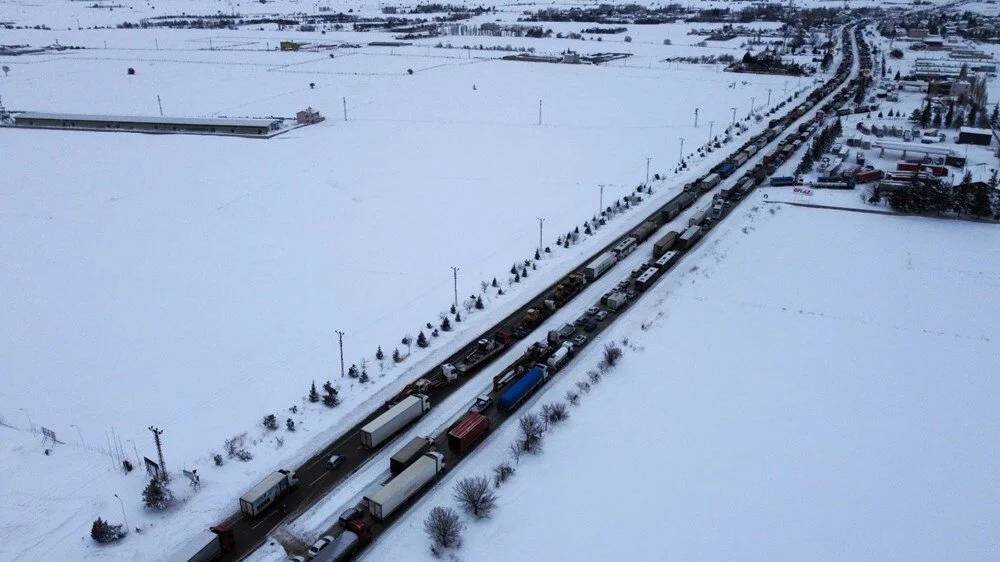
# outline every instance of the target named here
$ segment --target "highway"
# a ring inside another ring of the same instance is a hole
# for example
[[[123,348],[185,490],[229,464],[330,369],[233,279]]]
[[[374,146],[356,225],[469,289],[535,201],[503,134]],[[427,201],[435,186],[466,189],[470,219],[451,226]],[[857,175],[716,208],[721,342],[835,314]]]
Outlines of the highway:
[[[383,459],[394,451],[412,432],[408,430],[374,451],[362,447],[359,428],[384,411],[384,407],[374,411],[296,470],[300,485],[279,500],[290,509],[287,515],[273,507],[252,520],[236,513],[224,523],[232,529],[236,547],[224,555],[223,560],[239,560],[255,550],[279,524],[303,512],[356,472],[376,470],[371,463],[375,457]],[[446,462],[449,469],[462,460],[462,456],[448,450],[444,442],[447,427],[466,411],[470,397],[481,391],[487,378],[472,373],[448,385],[436,388],[428,392],[433,409],[449,407],[445,412],[452,412],[436,430],[428,433],[436,436],[437,449],[446,455]],[[629,271],[648,260],[653,242],[667,230],[682,230],[698,201],[686,212],[664,225],[633,253],[573,298],[570,302],[595,302],[606,289],[615,284],[616,271]],[[565,278],[560,278],[505,318],[476,337],[444,362],[456,362],[474,348],[476,341],[501,329],[513,332],[528,308],[538,307],[542,298],[550,293]],[[543,338],[547,330],[573,319],[572,309],[581,310],[586,307],[568,307],[569,302],[534,330],[526,341],[518,343],[493,359],[492,365],[510,365],[522,353],[527,342]],[[741,167],[747,170],[783,138],[796,124],[812,118],[813,109],[794,122]],[[420,497],[419,493],[383,522],[376,522],[368,518],[374,535],[378,535]],[[631,301],[623,310],[610,313],[607,319],[599,323],[593,333],[587,333],[589,343],[613,322],[620,313],[630,307]],[[580,272],[586,264],[615,245],[625,234],[609,242],[606,246],[580,262],[570,273]],[[336,471],[327,470],[325,460],[335,452],[345,457],[344,464]],[[734,184],[739,177],[734,173],[729,179],[702,195],[699,202],[709,199],[724,186]],[[487,413],[494,428],[509,418],[492,407]],[[661,207],[633,222],[633,227],[660,215]],[[461,389],[465,389],[456,398],[463,406],[457,409],[448,398]],[[857,59],[855,55],[849,76],[856,73]],[[490,368],[490,374],[501,369]],[[856,50],[852,35],[852,51]]]

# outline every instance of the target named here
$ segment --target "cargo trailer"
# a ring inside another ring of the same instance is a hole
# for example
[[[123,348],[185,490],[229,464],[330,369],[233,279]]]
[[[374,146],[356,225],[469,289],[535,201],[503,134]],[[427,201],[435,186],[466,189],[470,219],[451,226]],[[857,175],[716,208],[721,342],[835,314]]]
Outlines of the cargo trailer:
[[[431,408],[430,401],[426,395],[415,394],[405,398],[361,428],[360,432],[363,446],[370,448],[375,448],[413,421],[420,417]]]
[[[553,371],[557,370],[563,366],[568,360],[573,348],[573,344],[567,341],[562,344],[549,358],[546,362],[549,368]]]
[[[442,454],[438,452],[429,452],[417,459],[405,470],[369,496],[364,496],[364,501],[371,515],[376,519],[381,521],[388,517],[401,505],[418,491],[432,481],[437,474],[444,469],[444,459]]]
[[[270,474],[243,495],[239,500],[241,512],[250,517],[257,515],[273,503],[279,497],[298,484],[298,480],[294,471],[282,469]]]
[[[611,252],[606,252],[588,264],[585,268],[585,276],[591,281],[599,277],[614,265],[617,261],[617,256]]]
[[[609,295],[604,304],[612,311],[616,311],[623,307],[627,301],[627,296],[620,292],[614,292]]]
[[[431,448],[433,441],[427,437],[415,437],[403,447],[390,457],[390,474],[397,475],[407,468],[410,464]]]
[[[675,263],[679,255],[678,251],[668,251],[661,256],[654,262],[654,266],[660,271],[660,274],[665,273],[667,269]]]
[[[635,281],[635,285],[637,289],[644,291],[654,283],[658,277],[658,269],[654,267],[650,267],[643,272]]]
[[[678,239],[677,246],[680,249],[685,250],[691,248],[700,238],[702,234],[700,226],[694,225],[684,231]]]
[[[541,365],[536,365],[516,381],[499,396],[498,403],[498,408],[504,412],[509,412],[513,410],[534,390],[548,377],[548,367]]]
[[[185,544],[184,547],[175,552],[168,558],[168,562],[209,562],[222,557],[224,553],[231,551],[235,545],[233,530],[229,527],[220,525],[200,532]]]
[[[673,247],[679,235],[679,233],[675,231],[670,231],[654,243],[653,250],[653,257],[656,258],[662,255]]]
[[[469,451],[479,443],[488,433],[490,429],[490,422],[488,418],[476,412],[470,412],[459,421],[448,433],[447,437],[449,447],[454,450],[463,453]]]

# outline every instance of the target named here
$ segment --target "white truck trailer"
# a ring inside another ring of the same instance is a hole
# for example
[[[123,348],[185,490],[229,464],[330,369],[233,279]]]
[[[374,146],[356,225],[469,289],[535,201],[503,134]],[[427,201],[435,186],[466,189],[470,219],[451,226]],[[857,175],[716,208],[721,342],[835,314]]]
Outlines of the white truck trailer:
[[[392,479],[377,491],[363,498],[370,514],[377,520],[383,520],[388,517],[411,496],[430,482],[444,467],[444,459],[442,454],[438,452],[428,452],[418,459],[400,474]]]
[[[594,260],[585,267],[585,275],[588,280],[592,281],[614,266],[617,261],[617,257],[612,252],[606,252]]]
[[[370,448],[375,448],[394,435],[404,427],[421,416],[430,409],[430,401],[426,395],[416,394],[407,397],[367,424],[360,430],[363,446]]]
[[[245,515],[252,517],[258,514],[274,502],[280,496],[299,483],[294,471],[282,469],[270,474],[242,496],[239,501],[241,510]]]

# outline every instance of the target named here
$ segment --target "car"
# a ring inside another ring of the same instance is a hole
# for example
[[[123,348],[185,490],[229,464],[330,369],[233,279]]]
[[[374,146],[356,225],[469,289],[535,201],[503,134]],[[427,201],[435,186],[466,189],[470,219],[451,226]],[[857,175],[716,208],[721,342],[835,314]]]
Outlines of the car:
[[[344,456],[337,454],[332,454],[326,462],[327,468],[331,470],[335,470],[341,466],[344,461]]]
[[[596,328],[597,327],[596,323],[592,320],[588,320],[588,321],[584,326],[584,330],[588,332],[593,332]],[[587,337],[582,335],[578,337]]]
[[[608,311],[601,310],[595,314],[595,318],[598,322],[602,321],[606,319],[608,315]]]
[[[574,325],[578,327],[583,326],[587,323],[589,319],[586,316],[582,316],[580,317],[574,321]]]
[[[587,340],[587,336],[580,334],[582,335],[575,336],[573,340],[574,346],[579,347],[583,346],[586,342]]]
[[[324,548],[331,543],[334,537],[328,536],[324,536],[316,541],[309,547],[308,551],[308,555],[310,558],[314,557]]]
[[[597,306],[593,306],[588,309],[587,312],[588,315],[593,316],[599,313],[602,310]]]
[[[303,556],[299,555],[293,555],[288,557],[287,562],[305,562],[306,560],[307,559]]]
[[[363,516],[363,512],[356,506],[347,509],[343,511],[339,517],[339,521],[342,523],[346,523],[354,520],[359,519]]]

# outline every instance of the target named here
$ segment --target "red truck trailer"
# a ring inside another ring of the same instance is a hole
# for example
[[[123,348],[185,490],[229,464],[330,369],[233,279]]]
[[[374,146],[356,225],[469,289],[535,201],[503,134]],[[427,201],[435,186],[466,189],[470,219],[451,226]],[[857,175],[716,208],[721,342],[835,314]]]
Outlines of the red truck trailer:
[[[470,412],[459,421],[448,433],[448,441],[449,447],[456,451],[464,453],[471,449],[486,436],[490,429],[490,421],[484,416],[475,412]]]

